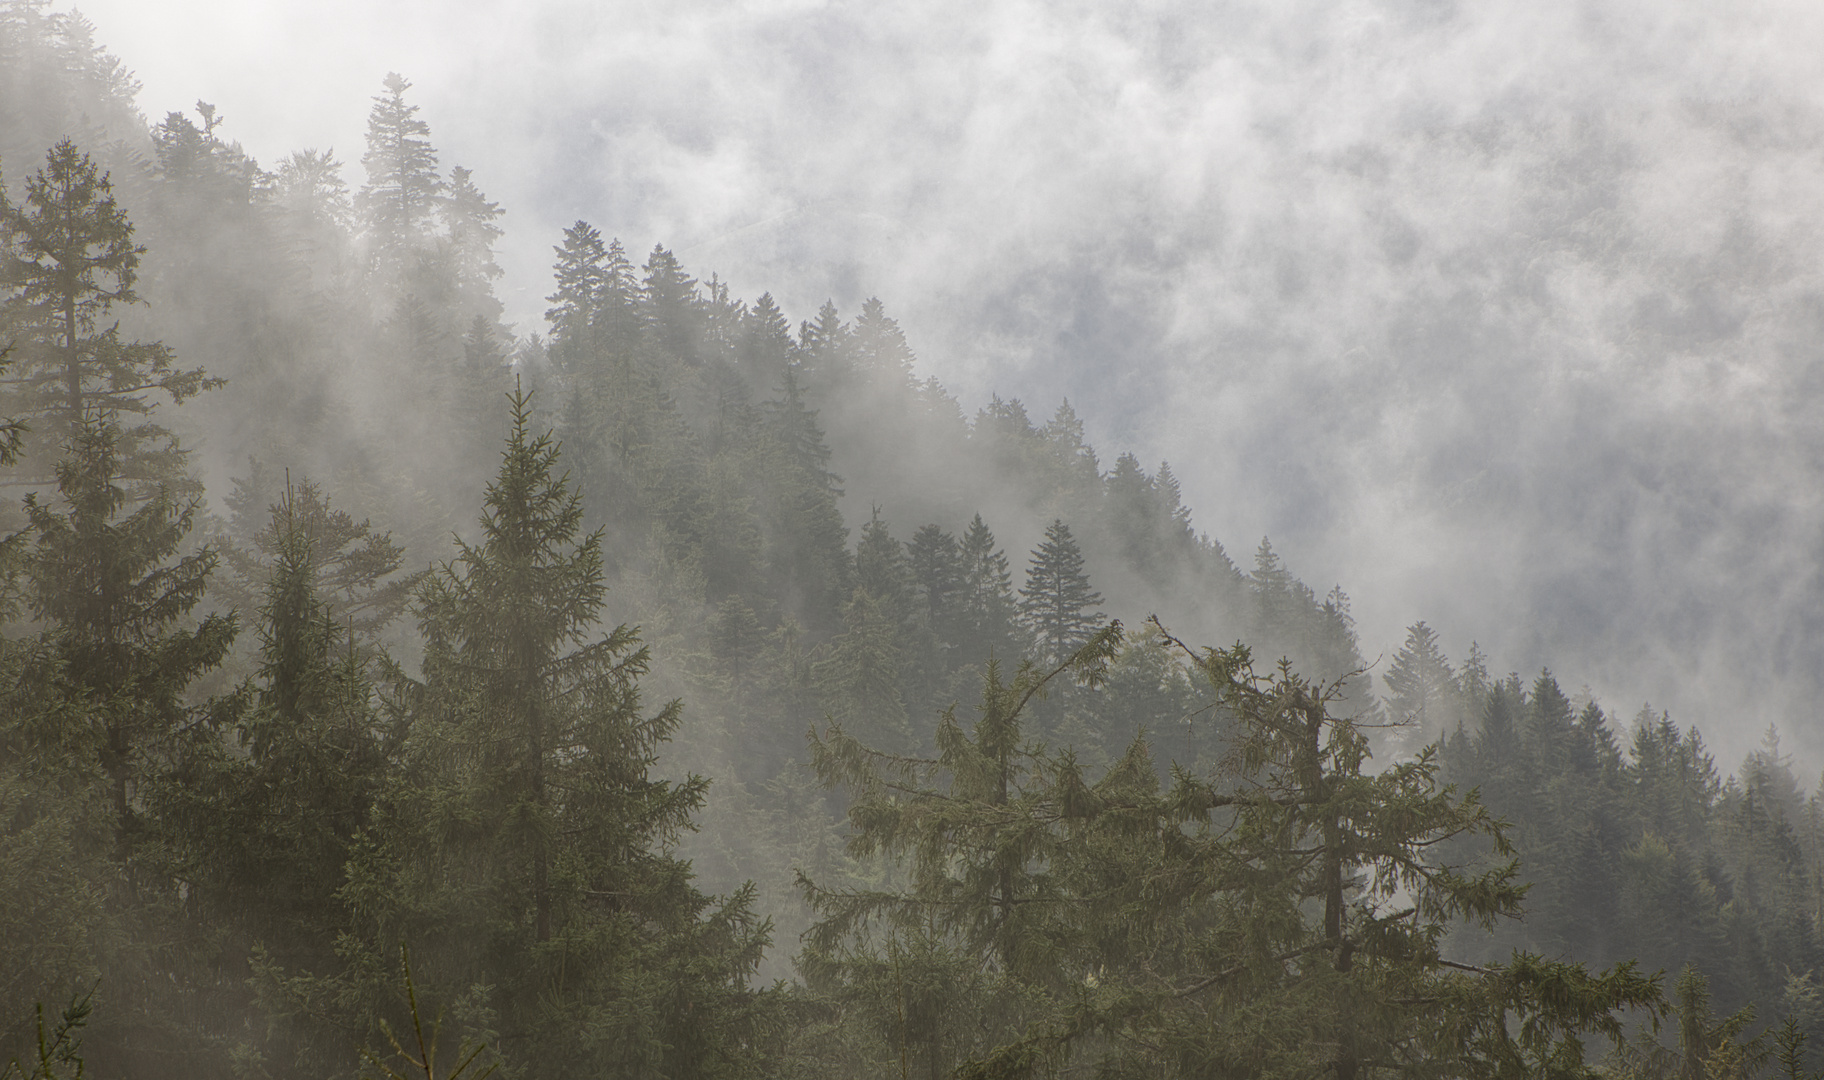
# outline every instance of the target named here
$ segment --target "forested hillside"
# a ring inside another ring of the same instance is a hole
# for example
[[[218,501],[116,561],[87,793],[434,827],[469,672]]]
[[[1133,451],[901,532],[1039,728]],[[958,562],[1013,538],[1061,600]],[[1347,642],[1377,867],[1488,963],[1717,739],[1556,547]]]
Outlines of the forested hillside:
[[[1726,777],[1696,732],[1648,709],[1622,720],[1540,676],[1497,675],[1479,651],[1453,665],[1423,622],[1385,662],[1366,662],[1342,588],[1306,586],[1262,538],[1242,563],[1194,523],[1170,466],[1097,454],[1072,403],[964,405],[926,375],[884,302],[789,314],[656,247],[642,254],[585,220],[556,236],[544,326],[503,325],[486,173],[443,160],[402,76],[377,85],[358,162],[308,148],[262,166],[233,142],[232,109],[205,103],[146,122],[131,78],[79,17],[15,0],[0,7],[0,481],[0,1053],[27,1075],[229,1076],[473,1075],[492,1064],[505,1076],[1286,1076],[1746,1075],[1760,1065],[1802,1076],[1824,1025],[1824,803],[1797,781],[1777,738]]]

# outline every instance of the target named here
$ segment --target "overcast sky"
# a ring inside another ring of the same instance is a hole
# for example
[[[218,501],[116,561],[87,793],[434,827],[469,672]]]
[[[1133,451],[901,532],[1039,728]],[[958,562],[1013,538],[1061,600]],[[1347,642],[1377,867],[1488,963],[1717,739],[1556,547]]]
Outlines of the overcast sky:
[[[100,0],[81,7],[140,80],[149,119],[205,98],[226,115],[225,131],[269,167],[291,149],[334,147],[356,186],[367,107],[387,70],[407,75],[446,165],[464,165],[507,210],[504,297],[522,332],[536,330],[552,243],[578,217],[624,239],[636,257],[663,241],[702,277],[716,271],[747,299],[768,288],[797,319],[831,296],[848,314],[879,294],[934,373],[974,408],[992,391],[1023,398],[1042,417],[1068,394],[1103,452],[1172,460],[1202,527],[1245,562],[1263,532],[1319,592],[1339,582],[1353,595],[1368,655],[1395,649],[1407,623],[1428,618],[1457,658],[1476,637],[1504,670],[1549,664],[1626,714],[1648,697],[1702,724],[1730,751],[1749,746],[1768,721],[1818,734],[1810,703],[1824,686],[1818,417],[1824,235],[1824,9],[1802,2],[1446,0],[824,3],[202,3]]]

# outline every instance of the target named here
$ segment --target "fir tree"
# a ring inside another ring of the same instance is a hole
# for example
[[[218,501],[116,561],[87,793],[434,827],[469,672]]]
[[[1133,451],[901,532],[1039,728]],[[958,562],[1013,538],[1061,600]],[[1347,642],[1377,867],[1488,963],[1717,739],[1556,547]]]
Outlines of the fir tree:
[[[47,657],[54,659],[60,694],[85,703],[86,736],[109,783],[117,848],[123,862],[131,858],[141,831],[136,793],[192,712],[184,694],[191,683],[220,662],[236,634],[234,615],[208,615],[191,629],[181,625],[202,598],[218,557],[210,548],[178,557],[198,508],[195,503],[180,503],[164,486],[124,517],[129,495],[122,485],[120,435],[113,424],[91,417],[78,430],[67,460],[57,467],[61,512],[29,495],[25,501],[35,545],[28,566],[31,612],[46,623]]]
[[[377,532],[369,519],[356,520],[348,511],[333,506],[318,484],[305,477],[293,485],[288,474],[278,492],[269,471],[256,462],[249,477],[237,478],[226,502],[231,512],[230,529],[235,538],[223,548],[229,574],[217,588],[242,611],[259,609],[272,578],[289,559],[311,571],[310,595],[329,621],[352,632],[369,647],[405,611],[419,575],[400,573],[406,553],[389,532]],[[301,542],[311,547],[307,555],[288,554],[287,545]]]
[[[850,590],[853,568],[846,550],[847,531],[836,505],[841,479],[827,469],[831,456],[814,411],[806,404],[794,377],[788,375],[780,399],[766,403],[762,452],[765,489],[759,508],[763,524],[770,591],[803,626],[815,633],[829,633]]]
[[[492,293],[493,283],[505,273],[495,261],[493,248],[504,232],[495,222],[504,212],[497,203],[488,201],[474,183],[471,170],[458,166],[452,169],[445,195],[437,202],[436,212],[443,224],[455,294],[463,314],[495,322],[504,309]]]
[[[1101,613],[1091,610],[1103,600],[1092,588],[1083,567],[1083,558],[1067,526],[1059,519],[1047,527],[1044,541],[1031,553],[1025,583],[1019,591],[1019,609],[1023,624],[1030,633],[1042,662],[1059,663],[1087,642],[1102,619]]]
[[[855,320],[851,337],[857,370],[882,386],[905,386],[911,384],[914,358],[899,324],[885,314],[884,307],[878,298],[870,298],[863,303],[861,315]]]
[[[815,320],[802,322],[796,349],[796,363],[805,387],[825,400],[830,400],[839,393],[853,367],[850,355],[851,328],[842,321],[833,301],[825,300]]]
[[[373,97],[362,164],[369,179],[354,199],[376,257],[384,269],[395,275],[407,268],[409,252],[424,245],[428,235],[428,227],[445,187],[437,169],[437,153],[429,141],[429,125],[417,117],[419,106],[406,104],[405,93],[412,84],[397,73],[389,73],[383,81],[386,93]]]
[[[962,547],[953,535],[933,523],[919,528],[906,547],[907,560],[925,624],[944,642],[952,646],[959,644],[962,633],[960,622],[963,610],[966,566]]]
[[[567,375],[572,375],[579,359],[589,348],[589,327],[603,291],[608,285],[607,251],[599,231],[583,220],[564,230],[564,242],[553,249],[557,256],[554,272],[556,284],[554,293],[546,298],[554,306],[545,312],[561,370]]]
[[[16,252],[10,272],[14,289],[7,314],[13,336],[13,367],[6,380],[15,388],[18,414],[33,421],[34,459],[48,472],[56,445],[77,439],[87,419],[101,413],[136,418],[113,437],[130,478],[176,480],[182,461],[168,432],[144,418],[155,408],[154,392],[178,402],[222,382],[199,369],[180,370],[163,344],[123,341],[112,309],[140,302],[135,290],[142,247],[134,244],[132,224],[114,198],[110,179],[66,138],[49,152],[45,166],[28,181],[23,205],[0,204]]]
[[[652,339],[672,358],[693,363],[699,359],[697,347],[700,330],[699,306],[701,302],[695,279],[689,277],[673,254],[661,246],[656,246],[645,264],[642,295],[644,320]]]
[[[342,175],[342,165],[331,152],[308,149],[288,155],[281,162],[272,179],[272,200],[281,215],[281,234],[285,236],[292,252],[308,269],[318,288],[337,282],[347,268],[345,256],[355,217],[349,191]]]
[[[1424,621],[1409,626],[1406,640],[1383,679],[1391,695],[1388,704],[1394,722],[1413,725],[1419,737],[1418,742],[1427,742],[1448,720],[1444,710],[1455,684],[1454,672],[1437,644],[1436,634]]]
[[[630,626],[595,637],[605,592],[599,532],[583,536],[580,498],[558,466],[558,450],[549,437],[531,434],[529,395],[514,393],[511,429],[499,474],[487,490],[477,543],[459,542],[456,560],[440,568],[422,592],[426,679],[415,700],[411,782],[385,798],[375,846],[357,856],[349,896],[357,908],[371,913],[364,955],[383,956],[392,934],[415,934],[424,966],[453,990],[478,985],[503,1028],[524,1038],[502,1052],[512,1065],[534,1075],[731,1075],[746,1068],[741,1046],[754,1044],[762,1001],[745,989],[767,937],[746,891],[719,903],[694,889],[688,866],[667,852],[702,802],[706,782],[694,776],[675,783],[650,776],[658,749],[680,722],[680,702],[644,715],[638,682],[651,660]]]
[[[1009,663],[1016,662],[1020,651],[1017,644],[1017,604],[1013,590],[1009,561],[980,515],[976,513],[960,544],[961,575],[960,618],[962,630],[957,641],[958,663],[983,663],[995,656]]]
[[[203,979],[204,1021],[223,1044],[257,1031],[260,1051],[297,1073],[321,1075],[353,1067],[353,1048],[325,1002],[297,993],[296,974],[333,969],[337,962],[337,932],[349,926],[349,912],[341,894],[348,864],[387,772],[396,729],[382,721],[373,676],[389,666],[386,658],[358,645],[351,622],[339,618],[321,586],[342,576],[324,563],[346,555],[331,533],[335,521],[313,489],[299,487],[273,506],[267,529],[271,559],[258,611],[259,650],[255,697],[236,725],[236,746],[219,737],[219,729],[197,727],[184,738],[179,762],[155,789],[155,804],[175,870],[190,890],[185,913],[196,925],[192,932],[220,943],[213,960],[257,988],[257,1002]]]
[[[763,293],[748,311],[744,321],[744,337],[738,353],[738,367],[755,396],[770,395],[782,386],[792,361],[794,347],[788,322],[769,293]]]

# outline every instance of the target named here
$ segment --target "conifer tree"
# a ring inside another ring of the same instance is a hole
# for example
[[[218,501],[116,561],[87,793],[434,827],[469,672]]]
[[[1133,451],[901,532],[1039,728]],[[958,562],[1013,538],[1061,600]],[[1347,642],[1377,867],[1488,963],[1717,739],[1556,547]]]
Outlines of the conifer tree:
[[[176,402],[221,383],[200,369],[177,369],[170,351],[160,343],[124,342],[112,310],[139,302],[135,287],[142,248],[134,243],[132,225],[115,199],[110,178],[66,138],[50,150],[45,166],[27,181],[24,204],[0,204],[15,252],[9,274],[13,291],[5,312],[14,351],[6,382],[15,390],[15,412],[31,421],[34,460],[48,474],[58,445],[75,441],[88,419],[101,413],[134,418],[113,437],[128,478],[177,480],[182,460],[168,432],[144,418],[153,410],[155,391]]]
[[[962,571],[960,614],[963,629],[958,641],[958,663],[983,663],[996,656],[1008,664],[1016,662],[1020,651],[1017,641],[1017,604],[1013,589],[1009,562],[1003,550],[998,547],[992,532],[978,513],[974,516],[959,545]]]
[[[907,561],[925,625],[950,649],[960,644],[966,569],[962,547],[953,535],[935,524],[928,524],[919,528],[906,547]]]
[[[1571,704],[1548,669],[1542,670],[1529,695],[1524,738],[1531,757],[1541,777],[1561,775],[1571,759],[1574,717]]]
[[[473,182],[471,170],[458,166],[453,168],[444,196],[437,201],[436,214],[443,224],[453,288],[462,314],[485,319],[491,324],[499,319],[503,308],[493,294],[493,283],[505,273],[495,261],[493,248],[504,232],[494,221],[504,213],[498,203],[489,201]]]
[[[1061,402],[1052,419],[1039,431],[1048,449],[1058,489],[1066,491],[1089,490],[1099,477],[1099,467],[1093,450],[1084,439],[1085,428],[1067,399]]]
[[[789,324],[770,293],[762,293],[749,310],[744,321],[744,337],[738,353],[737,365],[755,396],[772,395],[782,386],[793,358],[794,347]]]
[[[1024,625],[1032,637],[1042,663],[1060,663],[1088,641],[1103,616],[1092,610],[1103,598],[1091,588],[1081,554],[1067,526],[1059,519],[1048,525],[1044,539],[1030,557],[1025,583],[1020,590],[1019,610]]]
[[[814,320],[801,322],[796,351],[796,363],[806,390],[828,401],[840,391],[854,367],[850,353],[852,330],[841,318],[832,300],[826,300]]]
[[[371,647],[382,631],[405,612],[419,576],[401,572],[406,553],[389,533],[376,531],[370,519],[357,520],[347,511],[333,506],[318,484],[305,477],[293,484],[288,473],[281,487],[257,461],[250,476],[236,479],[226,502],[231,512],[230,531],[239,538],[225,545],[224,558],[230,574],[214,588],[241,610],[259,610],[268,602],[267,591],[287,559],[311,571],[310,595],[329,621],[352,632],[364,647]],[[287,545],[302,542],[311,547],[307,555],[288,554]]]
[[[863,303],[861,315],[855,320],[851,337],[856,369],[881,386],[907,386],[911,384],[914,356],[897,321],[887,316],[880,299],[871,297]]]
[[[907,561],[904,545],[894,538],[881,515],[879,507],[874,507],[868,524],[863,526],[856,550],[856,585],[884,603],[896,614],[909,614],[912,586],[911,569]]]
[[[1265,643],[1282,641],[1292,629],[1297,603],[1297,581],[1286,568],[1267,537],[1263,536],[1255,555],[1254,566],[1247,579],[1254,600],[1253,640]]]
[[[412,84],[397,73],[388,73],[383,82],[385,93],[374,97],[366,137],[366,151],[361,160],[369,179],[354,199],[376,257],[388,274],[399,274],[407,265],[409,252],[426,244],[429,224],[445,188],[437,169],[437,152],[429,143],[430,126],[417,116],[420,107],[406,103],[405,94]]]
[[[350,195],[342,173],[342,165],[331,152],[309,149],[292,153],[282,160],[273,177],[273,200],[285,216],[295,251],[315,275],[330,276],[341,270],[341,257],[355,217]]]
[[[363,954],[377,959],[410,935],[427,970],[455,993],[476,985],[499,1024],[519,1040],[501,1047],[510,1064],[533,1075],[731,1075],[747,1066],[737,1048],[758,1038],[760,1000],[745,989],[767,936],[745,891],[719,903],[694,889],[687,865],[668,851],[701,803],[706,782],[694,776],[675,783],[650,776],[658,749],[680,722],[680,702],[644,715],[638,682],[651,660],[630,626],[595,637],[605,592],[599,532],[583,536],[581,499],[558,467],[558,449],[549,437],[532,434],[529,394],[514,393],[511,430],[497,479],[488,487],[476,543],[458,541],[458,555],[423,588],[420,610],[426,635],[425,682],[414,696],[408,777],[384,797],[373,846],[358,856],[349,895],[356,908],[371,913]]]
[[[653,341],[672,358],[691,363],[698,361],[698,341],[701,329],[699,307],[701,302],[696,280],[688,276],[675,256],[662,246],[656,246],[645,264],[642,295],[644,320]]]
[[[1350,720],[1330,715],[1335,685],[1305,682],[1288,669],[1256,676],[1245,647],[1191,651],[1161,632],[1209,682],[1237,728],[1227,770],[1213,777],[1177,769],[1167,790],[1143,740],[1095,779],[1068,752],[1052,753],[1022,736],[1022,714],[1049,682],[1073,669],[1087,686],[1100,685],[1121,635],[1111,625],[1060,669],[1024,668],[1008,683],[990,666],[978,723],[967,731],[950,711],[939,719],[934,759],[880,753],[837,726],[813,739],[813,761],[824,782],[849,789],[852,853],[894,859],[901,873],[892,887],[849,891],[803,882],[819,915],[800,965],[812,989],[878,1032],[882,1071],[988,1080],[1071,1075],[1256,1077],[1334,1075],[1342,1077],[1586,1075],[1584,1036],[1621,1037],[1624,1010],[1658,1008],[1658,985],[1625,964],[1596,976],[1577,965],[1518,953],[1501,966],[1473,967],[1440,956],[1442,931],[1461,919],[1483,926],[1516,913],[1521,890],[1507,861],[1478,870],[1439,861],[1431,852],[1450,838],[1487,836],[1506,853],[1501,825],[1474,800],[1439,784],[1430,755],[1369,773],[1366,740]]]
[[[227,1045],[257,1030],[259,1051],[294,1075],[323,1075],[353,1067],[354,1048],[323,1002],[298,993],[293,977],[336,967],[336,937],[351,921],[341,894],[351,856],[391,764],[392,733],[378,710],[373,675],[387,667],[386,657],[358,644],[353,620],[340,618],[323,587],[347,576],[346,516],[332,513],[313,487],[290,489],[270,511],[265,582],[257,610],[260,648],[253,701],[237,718],[231,744],[218,728],[196,727],[184,740],[176,766],[155,789],[156,808],[174,869],[190,890],[185,913],[221,950],[211,959],[257,988],[257,1002],[205,978],[200,990],[214,1038]]]
[[[826,655],[814,665],[812,674],[825,703],[827,717],[875,745],[898,753],[912,750],[902,675],[906,657],[900,638],[900,629],[889,602],[858,587],[843,612],[842,630],[830,641]]]
[[[1437,643],[1436,634],[1423,620],[1409,627],[1406,640],[1383,679],[1392,696],[1387,703],[1394,722],[1410,724],[1415,728],[1419,743],[1428,742],[1447,720],[1444,709],[1455,685],[1454,673]]]
[[[765,489],[758,508],[763,525],[771,593],[785,604],[787,612],[812,633],[828,634],[850,592],[853,567],[846,550],[848,534],[836,505],[841,479],[829,471],[830,452],[817,421],[817,412],[806,404],[795,377],[788,373],[780,398],[765,404],[762,448]]]
[[[56,660],[55,676],[61,695],[84,702],[85,737],[109,782],[117,850],[123,863],[131,858],[141,833],[138,790],[170,747],[169,740],[192,716],[185,692],[192,682],[219,663],[236,634],[234,615],[207,615],[192,629],[181,625],[201,599],[218,557],[210,548],[178,557],[198,508],[195,503],[180,503],[164,486],[127,515],[119,432],[112,423],[90,416],[77,431],[68,459],[57,467],[61,511],[29,494],[25,503],[35,544],[28,566],[31,612],[46,623],[47,656]]]
[[[557,255],[554,273],[556,284],[554,293],[546,298],[553,306],[545,312],[560,370],[571,376],[579,358],[589,349],[589,327],[603,291],[608,286],[607,250],[599,231],[585,221],[580,220],[564,231],[564,242],[553,249]]]

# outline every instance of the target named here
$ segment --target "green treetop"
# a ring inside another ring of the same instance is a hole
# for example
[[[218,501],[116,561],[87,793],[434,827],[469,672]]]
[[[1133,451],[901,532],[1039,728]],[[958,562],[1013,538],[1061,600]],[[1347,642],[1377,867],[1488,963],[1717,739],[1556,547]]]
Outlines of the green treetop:
[[[1032,552],[1025,583],[1020,590],[1019,612],[1044,662],[1059,663],[1087,642],[1102,619],[1101,613],[1093,611],[1103,598],[1091,588],[1080,551],[1068,527],[1059,519],[1047,527],[1044,541]]]
[[[422,243],[444,187],[437,170],[437,152],[429,143],[429,125],[417,117],[419,106],[406,104],[405,93],[412,84],[397,73],[389,73],[384,80],[385,93],[376,96],[369,118],[365,153],[361,160],[369,178],[354,200],[381,264],[403,265],[405,253]]]
[[[58,445],[78,438],[88,417],[104,413],[144,418],[155,406],[155,391],[177,402],[222,382],[199,369],[180,370],[163,344],[123,341],[112,311],[140,301],[135,288],[142,248],[133,242],[133,227],[115,199],[109,177],[67,139],[51,148],[45,166],[27,181],[24,204],[0,203],[0,223],[12,239],[6,318],[15,351],[6,382],[15,390],[16,411],[29,421],[36,446],[32,457],[47,475]],[[130,478],[173,479],[180,466],[167,432],[144,420],[116,431],[115,445]]]

